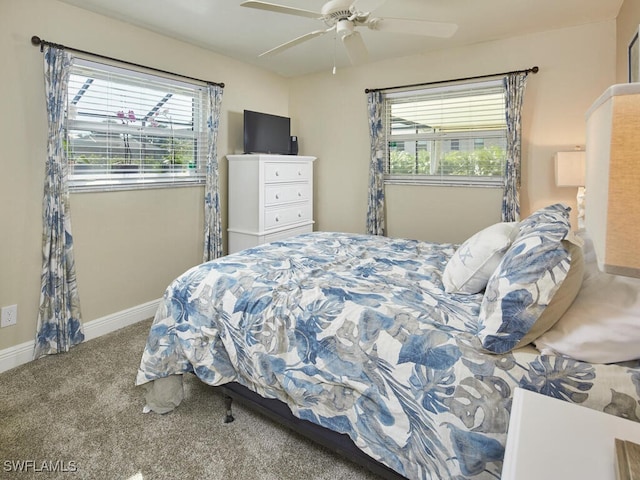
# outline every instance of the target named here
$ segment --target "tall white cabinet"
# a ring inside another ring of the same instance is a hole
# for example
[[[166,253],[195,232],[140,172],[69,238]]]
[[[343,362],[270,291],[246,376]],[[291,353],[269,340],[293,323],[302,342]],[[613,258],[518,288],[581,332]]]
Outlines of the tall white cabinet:
[[[311,232],[313,228],[313,163],[316,157],[304,156],[261,154],[246,154],[242,155],[227,155],[228,163],[228,251],[232,253],[261,244],[282,239],[302,233]]]

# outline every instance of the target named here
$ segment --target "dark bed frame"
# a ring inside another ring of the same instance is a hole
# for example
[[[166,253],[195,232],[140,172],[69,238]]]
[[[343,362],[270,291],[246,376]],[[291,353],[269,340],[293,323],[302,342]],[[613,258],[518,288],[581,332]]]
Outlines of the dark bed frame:
[[[218,387],[224,395],[227,409],[225,423],[231,423],[234,419],[231,408],[233,399],[284,426],[363,467],[387,480],[407,480],[405,477],[375,460],[360,450],[353,442],[348,435],[339,433],[308,421],[295,417],[287,405],[279,400],[264,398],[240,384],[234,382]]]

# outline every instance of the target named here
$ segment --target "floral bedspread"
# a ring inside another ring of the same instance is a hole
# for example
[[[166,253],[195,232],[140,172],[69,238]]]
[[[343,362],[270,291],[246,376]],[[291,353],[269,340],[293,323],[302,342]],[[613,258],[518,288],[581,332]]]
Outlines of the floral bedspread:
[[[640,390],[640,363],[611,365],[594,365],[560,357],[541,355],[530,346],[502,355],[483,353],[476,336],[482,295],[448,295],[444,291],[440,277],[456,246],[373,236],[317,232],[261,246],[194,267],[172,282],[156,315],[135,382],[140,385],[166,376],[192,372],[211,386],[236,381],[265,396],[285,401],[297,416],[349,435],[364,452],[410,479],[500,478],[513,389],[517,386],[638,421]]]

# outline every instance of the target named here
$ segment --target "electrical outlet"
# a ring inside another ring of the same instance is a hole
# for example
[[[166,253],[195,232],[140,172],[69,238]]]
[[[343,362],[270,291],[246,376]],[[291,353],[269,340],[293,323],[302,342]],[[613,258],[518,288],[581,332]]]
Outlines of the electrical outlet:
[[[11,306],[2,307],[1,311],[0,322],[0,327],[6,327],[14,325],[17,323],[17,305],[9,305]]]

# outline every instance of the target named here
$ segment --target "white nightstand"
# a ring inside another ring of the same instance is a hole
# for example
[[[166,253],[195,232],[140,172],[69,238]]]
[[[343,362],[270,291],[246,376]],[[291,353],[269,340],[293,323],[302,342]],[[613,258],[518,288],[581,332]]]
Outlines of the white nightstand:
[[[518,388],[514,394],[501,480],[564,480],[579,479],[616,480],[614,439],[618,438],[640,443],[640,423],[624,419],[608,414]]]

